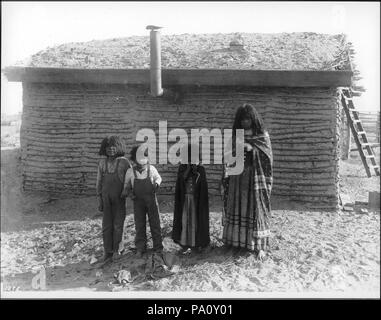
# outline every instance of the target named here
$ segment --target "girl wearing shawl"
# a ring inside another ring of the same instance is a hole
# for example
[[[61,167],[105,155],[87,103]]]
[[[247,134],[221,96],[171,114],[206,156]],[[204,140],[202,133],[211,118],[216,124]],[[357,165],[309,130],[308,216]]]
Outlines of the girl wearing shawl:
[[[236,141],[244,144],[244,168],[242,174],[228,176],[228,168],[230,164],[225,162],[224,173],[224,177],[222,183],[224,191],[224,217],[223,240],[226,245],[240,248],[244,248],[255,252],[260,260],[264,259],[265,253],[269,248],[270,224],[269,226],[270,208],[270,197],[272,185],[272,152],[270,139],[268,133],[264,128],[263,121],[254,107],[248,103],[237,109],[233,129],[233,141],[235,144],[236,138],[236,129],[244,129],[244,141]],[[236,149],[233,143],[233,152]]]
[[[172,239],[183,247],[183,249],[206,247],[210,243],[209,230],[209,212],[208,189],[205,171],[204,167],[200,164],[191,164],[190,158],[191,152],[191,147],[189,144],[188,149],[188,164],[180,164],[176,184]]]

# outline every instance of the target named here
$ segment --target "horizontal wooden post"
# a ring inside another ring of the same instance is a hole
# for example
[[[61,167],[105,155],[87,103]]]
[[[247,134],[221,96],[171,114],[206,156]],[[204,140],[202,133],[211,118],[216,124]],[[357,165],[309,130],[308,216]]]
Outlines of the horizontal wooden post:
[[[162,77],[163,87],[168,86],[184,85],[209,86],[247,86],[270,87],[346,87],[351,85],[352,71],[311,71],[289,70],[238,70],[216,69],[162,69]],[[132,84],[149,85],[150,81],[150,69],[85,69],[51,68],[13,67],[9,67],[2,70],[8,79],[8,81],[20,82],[77,83],[127,84]]]

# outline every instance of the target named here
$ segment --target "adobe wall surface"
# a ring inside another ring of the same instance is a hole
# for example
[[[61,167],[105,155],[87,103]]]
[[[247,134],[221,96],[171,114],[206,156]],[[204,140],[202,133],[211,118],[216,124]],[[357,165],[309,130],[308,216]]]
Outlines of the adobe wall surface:
[[[153,128],[158,136],[159,121],[167,121],[169,131],[174,128],[182,128],[190,132],[191,128],[223,129],[232,127],[235,111],[242,103],[252,103],[263,117],[271,138],[274,158],[274,178],[273,195],[293,200],[332,206],[338,205],[338,185],[339,133],[337,129],[340,122],[340,111],[337,104],[336,88],[236,88],[204,87],[174,88],[177,93],[169,97],[154,98],[149,95],[149,88],[141,86],[72,84],[23,83],[23,121],[21,131],[21,143],[24,185],[25,190],[41,190],[53,193],[80,194],[94,194],[99,145],[102,139],[108,134],[119,134],[125,138],[128,150],[134,145],[137,131],[142,128]],[[156,165],[163,179],[161,194],[174,194],[177,165]],[[219,184],[221,177],[221,165],[205,165],[207,173],[210,194],[219,194]]]

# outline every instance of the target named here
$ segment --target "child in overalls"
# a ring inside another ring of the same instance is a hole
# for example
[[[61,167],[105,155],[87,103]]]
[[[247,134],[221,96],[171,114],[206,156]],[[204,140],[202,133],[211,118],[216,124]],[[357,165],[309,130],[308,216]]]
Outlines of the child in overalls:
[[[150,165],[146,156],[137,158],[138,145],[131,150],[131,155],[130,159],[134,163],[133,167],[127,170],[125,178],[123,196],[130,196],[132,200],[133,198],[135,226],[136,232],[135,243],[138,257],[141,257],[146,251],[147,242],[146,231],[146,217],[147,213],[153,242],[153,251],[160,253],[163,248],[158,204],[156,194],[162,180],[157,170],[154,166]]]
[[[121,242],[123,234],[123,227],[126,214],[125,199],[120,196],[123,190],[123,185],[125,174],[131,165],[127,158],[124,157],[125,151],[124,145],[119,136],[110,136],[103,139],[100,149],[99,154],[107,157],[100,160],[98,166],[96,189],[99,203],[99,211],[103,212],[102,229],[104,252],[104,263],[119,258],[119,246]]]

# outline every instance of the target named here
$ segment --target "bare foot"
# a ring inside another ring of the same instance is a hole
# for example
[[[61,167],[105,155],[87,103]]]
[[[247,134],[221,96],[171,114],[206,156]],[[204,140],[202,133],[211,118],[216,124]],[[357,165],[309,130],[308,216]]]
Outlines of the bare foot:
[[[112,261],[113,263],[113,255],[111,254],[106,254],[103,259],[103,261],[96,267],[100,267],[102,268],[111,263]]]
[[[135,257],[139,259],[139,258],[143,258],[144,254],[145,253],[141,250],[137,250],[135,254]]]
[[[122,257],[122,253],[124,252],[118,253],[119,252],[114,252],[113,257],[112,255],[112,260],[115,261],[117,261],[121,259]]]
[[[262,250],[261,249],[258,253],[257,257],[259,261],[260,260],[262,262],[263,262],[265,257],[266,257],[266,253]]]

